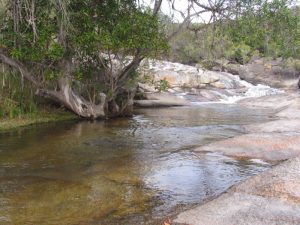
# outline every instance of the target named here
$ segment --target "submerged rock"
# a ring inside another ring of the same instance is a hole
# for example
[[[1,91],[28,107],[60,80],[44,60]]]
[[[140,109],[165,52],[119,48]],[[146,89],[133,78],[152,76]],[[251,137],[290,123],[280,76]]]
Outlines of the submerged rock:
[[[175,222],[180,223],[196,225],[231,225],[235,224],[252,225],[280,225],[284,224],[289,225],[300,225],[300,158],[295,158],[276,167],[268,171],[254,177],[232,188],[226,193],[208,203],[182,213],[176,218]]]
[[[300,224],[300,153],[299,147],[300,143],[299,125],[300,113],[300,98],[299,93],[294,92],[283,95],[273,96],[267,96],[256,99],[246,100],[241,101],[240,104],[250,107],[270,109],[277,113],[274,121],[258,124],[247,125],[246,130],[251,134],[245,134],[210,144],[196,149],[200,155],[202,151],[217,152],[221,152],[226,155],[242,158],[246,158],[272,161],[277,163],[289,159],[291,160],[282,163],[272,169],[231,188],[225,193],[213,200],[197,207],[179,214],[174,222],[180,223],[198,225],[224,225],[239,224],[250,225],[254,224],[259,225],[296,225]]]
[[[300,155],[300,134],[292,132],[278,133],[259,133],[255,133],[243,135],[210,144],[196,149],[197,152],[221,152],[228,156],[240,158],[257,158],[266,160],[271,161],[279,161],[288,159]]]

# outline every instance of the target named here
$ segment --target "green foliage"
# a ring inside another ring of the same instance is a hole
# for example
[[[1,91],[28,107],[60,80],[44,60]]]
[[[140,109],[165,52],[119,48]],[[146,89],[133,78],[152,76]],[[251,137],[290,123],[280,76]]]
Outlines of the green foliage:
[[[200,61],[200,65],[204,68],[208,70],[212,70],[215,65],[215,61],[210,59],[205,59]]]
[[[139,79],[139,75],[141,75],[137,72],[139,71],[133,71],[130,73],[129,80],[128,78],[124,86],[126,89],[130,89],[135,88],[137,83],[138,83]]]
[[[228,35],[235,45],[243,44],[248,46],[253,50],[257,50],[265,56],[278,57],[282,57],[286,58],[291,57],[299,57],[300,50],[297,44],[300,40],[300,18],[289,6],[290,1],[286,0],[275,0],[271,1],[260,1],[259,3],[255,2],[256,6],[249,7],[244,14],[232,23],[230,23],[224,28],[223,32]]]
[[[161,80],[156,84],[155,89],[159,91],[159,92],[166,91],[170,88],[170,84],[169,83],[166,79],[163,79]]]
[[[225,53],[228,59],[233,60],[241,64],[243,64],[248,63],[252,56],[252,51],[251,47],[245,44],[241,43],[240,44],[232,45],[231,48],[230,47],[226,53]]]
[[[58,43],[53,43],[50,47],[49,45],[48,56],[49,58],[54,61],[57,61],[63,58],[64,54],[64,50],[63,46],[62,46]]]
[[[7,47],[12,57],[21,61],[35,70],[40,75],[45,72],[49,75],[49,70],[56,70],[61,66],[63,60],[67,58],[74,57],[81,61],[86,61],[87,57],[89,61],[85,63],[85,67],[89,67],[92,69],[85,68],[85,76],[89,76],[94,72],[96,67],[90,61],[97,61],[99,52],[108,52],[116,54],[134,55],[138,52],[142,52],[147,56],[154,56],[166,50],[168,46],[158,18],[152,15],[151,11],[138,8],[134,0],[106,0],[102,1],[94,0],[88,0],[84,1],[78,0],[69,1],[65,0],[60,1],[64,6],[63,10],[56,1],[40,0],[42,1],[35,1],[35,23],[30,22],[25,18],[20,18],[17,31],[12,13],[6,15],[6,22],[1,28],[1,32],[4,38],[0,39],[0,44]],[[28,15],[31,9],[22,1],[19,15]],[[79,76],[80,80],[84,77]]]
[[[97,3],[97,7],[90,6],[95,4],[95,0],[91,0],[84,3],[81,1],[72,1],[71,6],[73,10],[70,21],[73,21],[74,34],[71,38],[72,42],[76,49],[76,50],[81,52],[81,57],[86,58],[86,56],[93,57],[100,51],[109,52],[116,54],[121,53],[127,55],[135,55],[137,51],[146,53],[146,56],[154,56],[166,50],[168,45],[165,39],[165,35],[161,29],[158,18],[154,17],[149,10],[142,10],[135,7],[134,1],[102,1],[101,3]]]
[[[0,73],[0,78],[1,82],[0,87],[0,119],[7,118],[13,119],[14,118],[18,118],[25,114],[30,115],[35,115],[38,111],[38,107],[34,100],[33,94],[29,87],[22,85],[22,81],[20,77],[10,72],[3,69]]]
[[[205,46],[203,42],[204,38],[195,36],[194,33],[189,30],[185,29],[183,29],[170,43],[171,47],[170,58],[175,61],[179,61],[186,64],[194,63],[198,62],[201,57],[202,59],[202,54],[205,53],[204,49],[208,46]],[[177,29],[178,29],[178,24],[172,24],[174,25],[169,25],[174,28],[169,32],[172,32]]]
[[[52,81],[56,80],[60,77],[60,73],[57,71],[53,70],[49,70],[45,72],[45,77],[48,81]]]
[[[136,66],[126,70],[125,77],[120,75],[121,68],[112,68],[112,58],[116,56],[123,58],[127,56],[154,57],[168,50],[168,45],[162,24],[159,17],[155,15],[148,9],[139,7],[136,0],[71,0],[52,1],[46,0],[32,1],[33,6],[24,0],[17,1],[6,1],[5,10],[0,10],[0,28],[1,32],[0,39],[0,47],[5,45],[5,51],[8,56],[22,63],[37,81],[41,81],[43,88],[53,90],[58,88],[58,80],[62,77],[67,76],[74,91],[85,98],[95,102],[100,90],[108,96],[109,101],[113,101],[119,93],[127,93],[122,89],[131,89],[137,82]],[[20,98],[9,98],[19,103]],[[122,62],[124,68],[126,63]],[[16,88],[21,86],[17,84]]]
[[[300,72],[300,59],[289,58],[285,60],[284,63],[285,66],[291,68],[293,68],[295,71]]]
[[[300,60],[298,60],[294,62],[293,66],[296,71],[300,72]]]
[[[254,56],[259,56],[276,58],[280,57],[285,58],[293,57],[300,58],[300,12],[299,8],[292,8],[289,0],[274,0],[270,1],[264,0],[258,1],[240,1],[241,7],[238,15],[236,15],[234,20],[230,20],[224,19],[208,25],[200,24],[191,24],[188,29],[184,29],[171,43],[172,49],[170,56],[172,60],[190,64],[196,63],[200,63],[204,65],[208,68],[212,68],[215,60],[224,58],[231,61],[235,61],[242,64],[247,62]],[[171,25],[176,28],[178,24]]]

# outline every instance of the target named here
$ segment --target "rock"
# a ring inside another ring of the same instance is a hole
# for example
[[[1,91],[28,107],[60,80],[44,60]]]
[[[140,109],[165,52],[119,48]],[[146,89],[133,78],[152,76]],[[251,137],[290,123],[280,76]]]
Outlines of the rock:
[[[256,83],[254,82],[259,83],[256,80],[257,75],[248,67],[243,65],[240,65],[238,69],[238,73],[237,73],[240,77],[241,79],[246,80],[251,83]],[[260,80],[259,81],[260,83]]]
[[[213,71],[217,71],[230,73],[234,75],[239,75],[240,66],[242,65],[235,63],[231,63],[230,61],[226,60],[216,60],[215,63],[216,64],[213,68]]]
[[[238,75],[240,74],[239,70],[240,72],[240,65],[238,64],[227,64],[223,65],[223,70],[225,70],[225,71],[234,75]]]
[[[250,132],[266,133],[279,132],[283,133],[284,132],[298,132],[299,130],[300,124],[300,120],[298,119],[281,119],[279,120],[273,121],[265,123],[259,124],[254,124],[246,126],[247,131]]]
[[[134,101],[134,105],[138,107],[162,107],[181,106],[185,106],[189,105],[189,102],[181,98],[180,98],[168,93],[146,93],[146,99],[144,100],[136,100]]]
[[[199,97],[189,97],[193,101],[218,101],[234,103],[243,98],[250,98],[268,95],[279,94],[279,91],[266,86],[260,85],[255,86],[243,80],[241,80],[239,76],[224,72],[209,71],[200,67],[196,67],[164,61],[154,60],[148,60],[148,63],[143,63],[143,65],[140,69],[140,73],[144,75],[145,81],[150,79],[152,83],[161,84],[161,80],[166,80],[170,86],[168,91],[176,94],[175,88],[188,89],[204,89],[209,91],[203,95],[198,91]],[[148,102],[140,102],[135,105],[155,104]],[[150,87],[145,88],[140,85],[142,90],[150,90]],[[195,94],[188,91],[184,91],[191,95]]]
[[[230,225],[234,224],[253,225],[296,225],[300,224],[300,137],[299,129],[300,123],[300,93],[287,93],[281,95],[260,97],[262,98],[244,100],[238,103],[248,107],[261,108],[276,112],[276,120],[261,124],[246,125],[246,130],[250,133],[213,143],[196,149],[196,152],[221,152],[229,156],[242,158],[261,159],[277,163],[289,159],[291,160],[282,163],[275,167],[240,184],[234,186],[225,193],[213,200],[179,214],[173,222],[195,225]]]
[[[221,152],[229,156],[247,158],[258,158],[271,161],[278,161],[288,159],[293,157],[300,156],[300,136],[299,132],[300,120],[300,93],[289,93],[287,94],[272,96],[266,96],[259,98],[243,100],[238,103],[244,105],[244,106],[258,108],[263,107],[269,110],[265,112],[271,112],[273,111],[277,114],[273,121],[261,124],[254,124],[246,126],[247,131],[251,133],[213,143],[209,145],[198,148],[196,151],[204,151]]]
[[[300,134],[292,132],[276,133],[260,133],[256,132],[258,133],[247,134],[231,138],[210,144],[196,149],[195,152],[221,152],[228,156],[240,158],[256,158],[263,159],[269,161],[279,161],[284,160],[298,156],[300,156]]]
[[[234,89],[238,88],[245,87],[245,86],[241,81],[239,77],[228,73],[222,72],[218,73],[220,74],[219,81],[211,84],[211,86],[218,88],[222,88],[222,87],[226,89]]]
[[[202,99],[201,100],[205,102],[209,102],[211,101],[215,102],[220,100],[221,96],[220,98],[220,93],[213,90],[209,90],[203,89],[204,90],[199,90],[198,95],[199,97],[200,95]]]
[[[210,84],[216,82],[220,80],[220,76],[217,75],[217,73],[210,71],[201,70],[203,71],[199,72],[200,75],[199,80],[197,78],[197,83],[200,84]]]
[[[277,114],[277,116],[284,118],[293,119],[300,119],[300,99],[298,98],[297,100],[299,101],[294,101],[288,108],[284,109]]]
[[[231,73],[239,75],[242,79],[254,84],[258,84],[260,83],[279,88],[295,89],[297,86],[297,79],[300,75],[300,71],[298,71],[294,68],[293,63],[300,63],[296,60],[293,62],[287,62],[280,59],[272,60],[264,58],[261,58],[250,61],[248,64],[242,65],[236,64],[232,64],[228,63],[223,65],[223,70]]]
[[[263,96],[258,98],[246,99],[239,101],[239,105],[240,104],[246,107],[257,108],[263,108],[267,109],[274,110],[274,112],[279,112],[288,108],[292,103],[296,101],[297,97],[295,95],[287,94],[280,94],[282,95]]]
[[[296,158],[280,165],[268,171],[254,177],[232,188],[226,193],[215,199],[203,205],[179,214],[174,222],[195,225],[231,225],[235,224],[244,225],[296,225],[300,224],[300,159]]]
[[[230,89],[245,86],[238,77],[228,73],[211,71],[204,69],[200,67],[196,67],[175,63],[165,61],[153,60],[148,60],[147,62],[143,62],[142,66],[139,69],[141,74],[144,74],[144,76],[151,76],[154,82],[158,82],[162,80],[166,79],[172,88],[177,87],[186,87],[193,88],[206,87],[208,86],[225,89]]]
[[[217,81],[219,82],[215,82],[211,84],[212,86],[216,88],[225,89],[226,87],[224,83]]]
[[[154,86],[153,86],[146,84],[142,83],[138,83],[138,87],[141,92],[155,92],[157,91]]]

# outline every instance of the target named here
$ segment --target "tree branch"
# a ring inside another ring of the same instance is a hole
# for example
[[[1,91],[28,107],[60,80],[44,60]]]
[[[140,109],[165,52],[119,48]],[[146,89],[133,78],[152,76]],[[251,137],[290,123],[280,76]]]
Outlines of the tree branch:
[[[153,12],[154,15],[157,15],[161,8],[162,2],[162,0],[155,0],[155,2]]]
[[[4,63],[5,64],[14,68],[19,71],[22,76],[23,77],[27,80],[29,81],[37,87],[40,87],[41,85],[41,83],[37,81],[25,67],[22,63],[9,57],[2,52],[0,50],[0,62]]]

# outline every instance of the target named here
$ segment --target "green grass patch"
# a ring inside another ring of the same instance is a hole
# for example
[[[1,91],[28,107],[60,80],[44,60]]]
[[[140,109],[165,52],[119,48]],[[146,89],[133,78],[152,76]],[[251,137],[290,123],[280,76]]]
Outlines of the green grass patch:
[[[0,132],[18,128],[20,127],[32,125],[40,123],[57,122],[57,121],[74,120],[79,118],[75,115],[69,112],[62,110],[58,109],[60,110],[42,111],[37,113],[33,115],[23,115],[16,118],[9,119],[9,118],[4,119],[0,119]]]

